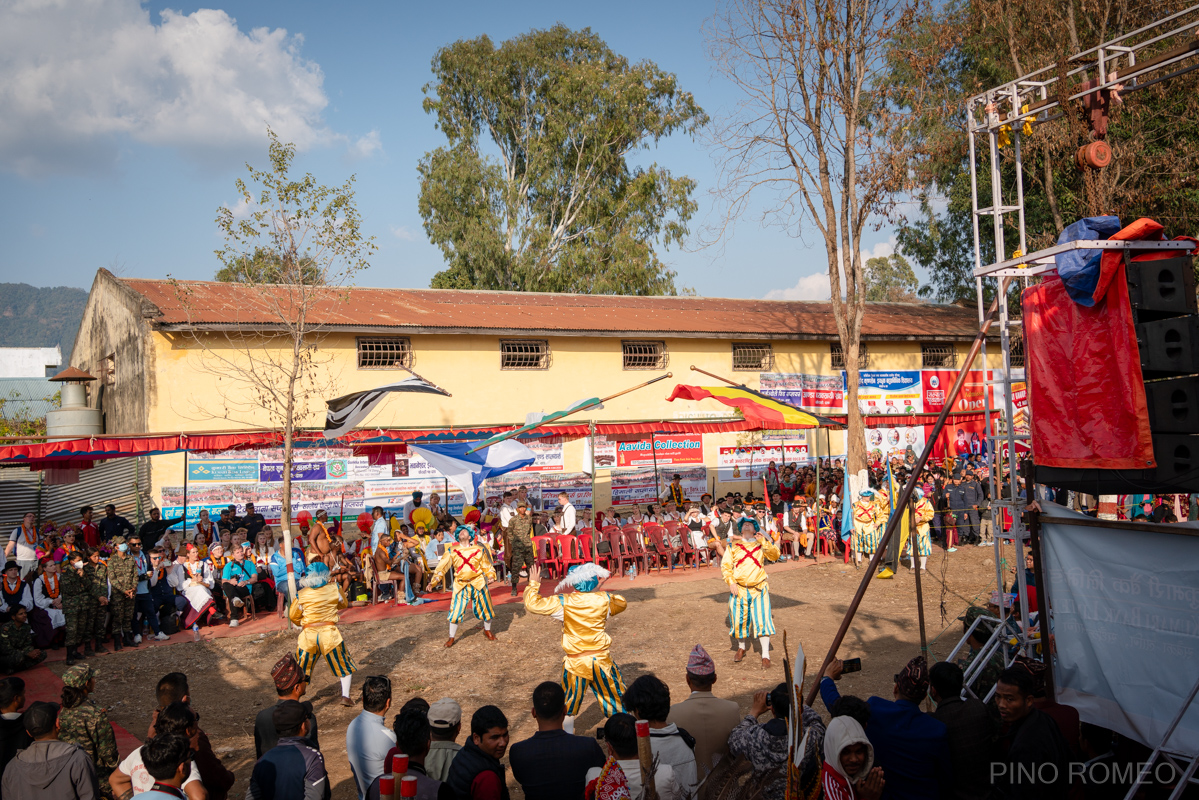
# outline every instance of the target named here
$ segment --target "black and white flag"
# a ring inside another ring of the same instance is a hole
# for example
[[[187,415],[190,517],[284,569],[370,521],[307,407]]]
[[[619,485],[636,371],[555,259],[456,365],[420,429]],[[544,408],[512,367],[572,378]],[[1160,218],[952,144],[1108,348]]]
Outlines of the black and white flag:
[[[324,434],[326,439],[339,438],[352,430],[355,426],[369,415],[388,393],[397,392],[421,392],[449,396],[449,393],[417,376],[412,376],[401,381],[374,389],[352,393],[326,402],[327,412]]]

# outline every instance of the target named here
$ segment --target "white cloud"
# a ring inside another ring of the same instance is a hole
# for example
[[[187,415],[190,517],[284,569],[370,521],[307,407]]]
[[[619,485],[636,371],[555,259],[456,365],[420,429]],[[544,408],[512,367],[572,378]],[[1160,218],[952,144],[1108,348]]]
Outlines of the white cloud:
[[[224,10],[202,9],[187,15],[169,9],[162,11],[157,25],[137,0],[11,0],[0,5],[0,167],[25,175],[105,169],[115,163],[123,140],[176,148],[194,158],[241,154],[263,145],[268,123],[282,139],[305,149],[318,145],[344,144],[368,156],[379,148],[375,132],[354,143],[326,128],[321,115],[327,103],[320,66],[300,55],[303,38],[280,29],[257,28],[244,33]]]
[[[416,241],[418,236],[404,225],[390,225],[389,228],[392,234],[398,239],[404,241]]]
[[[368,134],[350,143],[347,148],[347,157],[353,160],[366,159],[382,150],[382,145],[380,135],[377,130],[371,130]]]
[[[828,270],[800,277],[795,285],[789,288],[769,290],[763,299],[798,301],[808,300],[817,301],[828,300],[831,295]],[[888,240],[878,242],[871,249],[860,251],[863,266],[868,259],[892,255],[897,245],[897,238],[892,234]]]

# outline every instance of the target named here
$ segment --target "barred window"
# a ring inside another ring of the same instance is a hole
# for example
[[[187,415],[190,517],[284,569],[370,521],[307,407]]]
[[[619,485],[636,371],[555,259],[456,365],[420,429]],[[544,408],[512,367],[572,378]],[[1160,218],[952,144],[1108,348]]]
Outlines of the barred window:
[[[358,369],[384,369],[411,368],[413,361],[413,356],[409,338],[404,337],[363,337],[357,339]]]
[[[845,369],[845,361],[841,343],[833,341],[830,345],[830,353],[833,369]],[[869,367],[869,358],[868,345],[864,342],[859,342],[859,350],[858,369],[866,369]]]
[[[669,358],[665,342],[661,341],[622,341],[623,370],[657,370],[664,369],[668,366]]]
[[[1025,354],[1023,336],[1021,330],[1017,329],[1010,332],[1009,349],[1010,365],[1013,369],[1025,367]]]
[[[501,369],[510,370],[542,370],[550,367],[551,358],[549,346],[547,340],[501,340],[500,344],[501,354]]]
[[[732,348],[732,371],[771,372],[774,367],[774,355],[771,343],[733,343]]]
[[[951,369],[957,367],[957,356],[953,343],[921,343],[922,368],[929,369]]]

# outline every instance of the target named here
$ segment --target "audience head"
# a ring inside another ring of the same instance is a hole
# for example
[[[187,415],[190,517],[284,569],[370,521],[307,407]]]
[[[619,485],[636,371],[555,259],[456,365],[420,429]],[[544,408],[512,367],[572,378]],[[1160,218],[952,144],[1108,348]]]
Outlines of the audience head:
[[[689,688],[693,691],[709,692],[716,681],[716,674],[714,661],[701,644],[697,644],[689,655],[686,673],[686,680]]]
[[[272,669],[271,673],[278,697],[290,697],[297,699],[304,694],[306,687],[303,671],[296,660],[291,654],[287,654],[277,662]]]
[[[363,683],[362,698],[364,710],[380,714],[386,712],[391,705],[392,691],[390,679],[385,676],[368,676]]]
[[[790,708],[790,685],[785,682],[781,682],[769,693],[768,697],[773,715],[777,718],[784,719],[789,718]]]
[[[952,661],[942,661],[933,665],[929,672],[930,686],[930,697],[939,704],[945,700],[960,697],[964,683],[964,677],[962,669]]]
[[[52,740],[58,738],[58,725],[59,705],[51,702],[38,701],[33,703],[24,714],[22,719],[26,732],[35,740]]]
[[[493,705],[485,705],[476,710],[472,717],[471,724],[471,734],[474,745],[488,755],[496,759],[502,758],[506,751],[509,741],[508,720],[500,709]]]
[[[867,776],[873,763],[873,749],[861,725],[851,716],[840,716],[832,719],[826,729],[824,743],[824,757],[826,764],[830,765],[853,785]]]
[[[541,722],[560,722],[566,715],[565,693],[559,682],[546,681],[538,685],[533,692],[533,716]]]
[[[173,734],[190,738],[198,722],[198,718],[196,714],[187,704],[180,701],[174,701],[160,711],[155,721],[155,731],[157,735]]]
[[[172,672],[161,678],[156,687],[156,696],[160,710],[176,701],[187,703],[190,701],[187,675],[181,672]]]
[[[665,722],[670,712],[670,693],[667,685],[655,676],[651,674],[639,677],[629,685],[623,696],[625,707],[638,718],[654,722]]]
[[[412,710],[418,710],[428,718],[428,713],[430,708],[430,704],[422,698],[418,696],[410,699],[401,706],[399,713],[403,713]]]
[[[928,693],[929,685],[929,675],[927,662],[924,656],[920,655],[910,660],[900,673],[895,674],[894,696],[916,703],[920,703]]]
[[[26,688],[25,683],[21,678],[13,676],[0,680],[0,712],[7,713],[19,712],[24,707],[26,696]]]
[[[461,727],[461,706],[451,698],[445,697],[433,703],[428,709],[427,716],[431,727],[434,740],[445,741],[454,741],[460,733]]]
[[[636,758],[638,754],[636,731],[636,718],[629,713],[617,713],[608,718],[604,725],[604,737],[613,755],[618,759],[627,759]]]
[[[281,738],[304,736],[308,733],[309,724],[308,719],[308,709],[298,701],[289,699],[278,703],[272,711],[272,720],[275,726],[277,734]]]
[[[408,754],[411,758],[422,760],[428,752],[431,742],[431,729],[425,711],[419,708],[405,708],[400,711],[393,720],[393,730],[396,736],[396,745],[400,752]]]
[[[842,695],[834,704],[830,712],[832,718],[844,716],[852,718],[864,729],[870,720],[871,711],[868,703],[857,696],[849,695]]]
[[[88,695],[94,688],[94,678],[95,672],[93,668],[85,664],[78,664],[64,671],[61,679],[63,684],[62,694],[63,708],[73,708],[81,704]]]
[[[1020,721],[1029,714],[1033,707],[1035,686],[1033,677],[1025,668],[1018,666],[1011,666],[1001,672],[996,685],[995,696],[1001,719],[1009,723]]]
[[[174,734],[159,734],[147,740],[141,749],[142,762],[148,773],[157,781],[180,787],[190,770],[191,760],[191,749],[189,741],[186,737]]]

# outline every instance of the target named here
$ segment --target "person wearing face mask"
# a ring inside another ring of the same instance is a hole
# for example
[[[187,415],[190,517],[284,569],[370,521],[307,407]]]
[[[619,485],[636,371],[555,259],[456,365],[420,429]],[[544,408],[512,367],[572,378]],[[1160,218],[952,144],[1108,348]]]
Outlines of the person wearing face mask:
[[[69,667],[92,652],[90,637],[95,618],[94,601],[91,597],[89,583],[83,574],[87,556],[87,547],[82,547],[70,554],[71,561],[63,563],[62,580],[62,603],[66,629],[65,636],[66,660]],[[82,655],[78,649],[82,643],[86,649]]]
[[[137,563],[130,553],[130,548],[125,538],[119,535],[113,537],[110,543],[115,547],[117,553],[108,560],[108,577],[111,587],[110,602],[112,618],[113,649],[118,651],[125,647],[136,647],[133,637],[132,623],[138,579]]]

